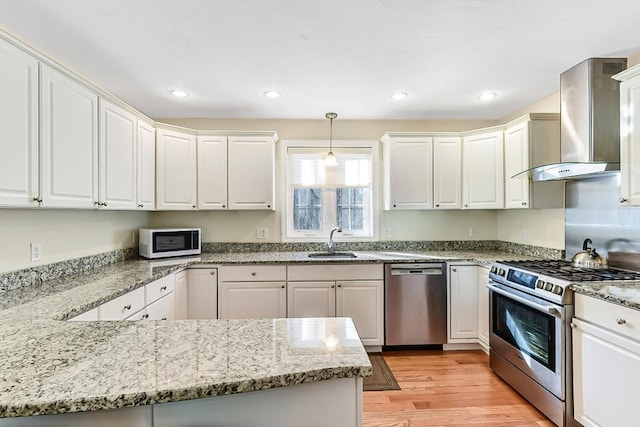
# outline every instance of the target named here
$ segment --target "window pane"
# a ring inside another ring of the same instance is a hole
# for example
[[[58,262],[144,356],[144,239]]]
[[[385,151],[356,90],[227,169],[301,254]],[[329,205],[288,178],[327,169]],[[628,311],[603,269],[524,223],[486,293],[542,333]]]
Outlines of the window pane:
[[[295,230],[320,230],[322,227],[322,189],[294,189],[293,224]]]
[[[363,230],[365,222],[364,217],[365,210],[363,209],[364,189],[360,188],[340,188],[336,190],[337,192],[337,214],[338,225],[343,228],[349,230]]]

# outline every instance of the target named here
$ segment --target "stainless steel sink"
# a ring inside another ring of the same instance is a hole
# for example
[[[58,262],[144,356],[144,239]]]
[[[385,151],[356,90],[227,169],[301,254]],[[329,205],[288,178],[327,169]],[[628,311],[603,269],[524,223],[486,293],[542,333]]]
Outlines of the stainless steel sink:
[[[358,257],[354,253],[350,252],[319,252],[315,253],[309,253],[308,256],[310,258],[354,258]]]

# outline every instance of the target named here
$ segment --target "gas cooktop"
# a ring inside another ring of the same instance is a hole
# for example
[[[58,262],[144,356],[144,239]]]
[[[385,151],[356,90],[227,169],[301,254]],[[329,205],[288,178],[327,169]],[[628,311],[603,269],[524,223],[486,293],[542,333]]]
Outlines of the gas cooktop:
[[[573,293],[569,288],[571,284],[589,282],[612,281],[625,281],[640,280],[640,272],[611,268],[599,269],[581,268],[572,266],[571,262],[566,260],[527,260],[523,261],[499,261],[492,264],[489,276],[490,280],[532,295],[538,296],[546,300],[560,304],[573,304]]]

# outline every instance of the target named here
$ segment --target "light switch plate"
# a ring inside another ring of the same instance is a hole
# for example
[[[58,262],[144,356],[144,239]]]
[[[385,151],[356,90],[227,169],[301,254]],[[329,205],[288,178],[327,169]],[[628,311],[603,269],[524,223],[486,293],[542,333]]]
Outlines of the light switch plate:
[[[256,238],[261,239],[266,239],[268,236],[268,232],[266,228],[257,228],[256,231]]]

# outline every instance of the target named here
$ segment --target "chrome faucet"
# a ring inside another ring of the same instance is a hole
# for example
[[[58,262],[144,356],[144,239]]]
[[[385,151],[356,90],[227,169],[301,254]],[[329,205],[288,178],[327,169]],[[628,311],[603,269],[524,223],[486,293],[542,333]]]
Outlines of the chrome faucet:
[[[330,252],[334,252],[334,247],[333,236],[334,232],[342,232],[342,228],[340,227],[335,227],[331,229],[329,237],[328,246],[328,251]]]

